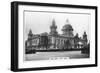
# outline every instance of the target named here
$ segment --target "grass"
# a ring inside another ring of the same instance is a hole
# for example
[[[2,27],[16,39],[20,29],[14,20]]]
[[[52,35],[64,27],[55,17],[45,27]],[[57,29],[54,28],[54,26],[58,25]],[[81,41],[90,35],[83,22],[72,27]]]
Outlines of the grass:
[[[87,54],[82,54],[81,51],[62,51],[60,52],[37,52],[34,54],[25,54],[25,60],[28,61],[41,60],[48,60],[52,58],[63,58],[76,59],[85,58],[89,58],[89,55]]]

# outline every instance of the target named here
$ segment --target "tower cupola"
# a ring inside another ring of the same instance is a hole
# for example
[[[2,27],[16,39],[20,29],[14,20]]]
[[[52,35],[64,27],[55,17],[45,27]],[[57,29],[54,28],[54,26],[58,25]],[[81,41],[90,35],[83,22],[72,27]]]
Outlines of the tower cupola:
[[[51,31],[50,32],[51,35],[57,35],[58,33],[56,29],[57,29],[57,27],[54,19],[53,18],[52,25],[50,27]]]

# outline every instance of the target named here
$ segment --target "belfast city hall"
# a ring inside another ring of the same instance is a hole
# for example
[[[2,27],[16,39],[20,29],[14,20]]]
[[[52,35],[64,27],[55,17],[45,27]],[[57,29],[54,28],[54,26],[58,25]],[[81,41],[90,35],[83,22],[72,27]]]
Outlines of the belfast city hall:
[[[68,18],[66,21],[66,25],[65,23],[61,30],[62,32],[62,34],[59,34],[57,31],[57,26],[55,21],[53,18],[52,23],[50,27],[50,31],[49,33],[45,32],[40,34],[33,34],[31,28],[29,31],[27,40],[25,42],[25,48],[26,52],[28,52],[34,50],[64,50],[75,49],[79,49],[84,47],[87,46],[88,43],[87,34],[84,30],[84,32],[82,36],[83,37],[79,37],[78,33],[77,32],[74,36],[73,32],[74,30],[73,28],[69,22]]]

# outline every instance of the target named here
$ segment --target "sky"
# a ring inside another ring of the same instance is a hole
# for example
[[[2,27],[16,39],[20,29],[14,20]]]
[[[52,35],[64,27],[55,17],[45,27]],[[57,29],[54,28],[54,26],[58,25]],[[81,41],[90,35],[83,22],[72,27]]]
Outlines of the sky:
[[[24,38],[27,39],[27,36],[30,29],[31,29],[33,34],[40,34],[44,32],[45,32],[49,33],[50,31],[50,27],[52,24],[52,20],[54,19],[56,23],[57,27],[57,30],[59,34],[62,34],[62,30],[61,32],[62,27],[66,24],[67,19],[69,20],[69,24],[70,23],[74,30],[73,29],[74,36],[77,32],[79,35],[79,37],[83,37],[82,36],[84,32],[85,31],[86,31],[88,39],[90,39],[89,36],[90,30],[89,26],[90,28],[90,22],[91,18],[90,20],[91,15],[87,14],[83,14],[69,13],[58,13],[44,12],[39,12],[29,11],[25,11],[24,14]]]

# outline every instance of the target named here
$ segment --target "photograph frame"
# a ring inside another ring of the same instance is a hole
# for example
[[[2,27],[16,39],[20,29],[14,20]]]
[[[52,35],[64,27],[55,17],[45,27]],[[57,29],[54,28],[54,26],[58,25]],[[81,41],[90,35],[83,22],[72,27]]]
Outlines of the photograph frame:
[[[98,45],[97,40],[97,32],[98,34],[97,27],[97,21],[98,23],[97,19],[98,21],[97,16],[98,16],[97,13],[97,6],[91,6],[79,5],[75,5],[63,4],[59,4],[47,3],[43,3],[29,2],[23,2],[13,1],[15,2],[11,2],[11,71],[16,71],[14,72],[21,71],[27,71],[42,70],[46,70],[55,69],[59,69],[74,68],[89,67],[96,67],[97,65],[97,56],[98,58],[97,53],[98,55],[97,50],[97,43]],[[82,9],[80,8],[85,9],[94,9],[95,11],[95,64],[91,64],[81,65],[65,66],[59,66],[45,67],[31,68],[18,68],[18,62],[19,64],[18,59],[18,45],[19,47],[18,42],[19,42],[18,40],[19,38],[18,37],[19,33],[18,35],[19,31],[18,33],[19,28],[17,27],[19,27],[18,20],[18,6],[20,5],[35,6],[51,7],[66,8],[66,7],[69,8],[75,8]]]

